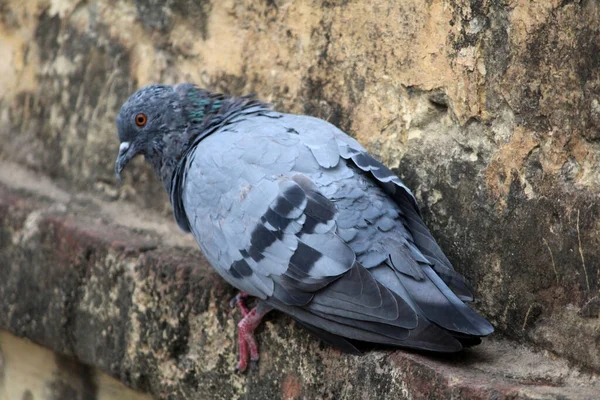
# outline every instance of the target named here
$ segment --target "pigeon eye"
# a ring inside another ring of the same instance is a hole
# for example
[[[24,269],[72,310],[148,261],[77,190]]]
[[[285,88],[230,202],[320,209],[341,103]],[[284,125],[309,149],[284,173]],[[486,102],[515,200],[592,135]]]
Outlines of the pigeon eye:
[[[141,113],[138,113],[135,118],[135,122],[137,126],[142,127],[147,123],[147,117],[145,114]]]

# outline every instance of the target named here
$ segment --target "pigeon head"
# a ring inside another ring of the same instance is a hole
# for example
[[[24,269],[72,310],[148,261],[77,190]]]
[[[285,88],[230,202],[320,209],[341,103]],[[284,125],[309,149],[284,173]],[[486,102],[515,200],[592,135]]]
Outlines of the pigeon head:
[[[185,127],[185,119],[180,110],[178,103],[179,96],[174,87],[166,85],[151,85],[138,90],[124,103],[117,117],[116,122],[120,144],[115,171],[119,181],[121,172],[132,159],[141,154],[148,159],[155,157],[160,151],[161,143],[164,136]]]
[[[152,85],[139,89],[124,103],[117,117],[117,127],[120,144],[115,170],[118,179],[120,180],[120,174],[129,162],[138,155],[143,155],[153,166],[163,181],[170,176],[170,170],[193,138],[207,128],[215,115],[226,109],[225,103],[235,102],[231,97],[201,89],[191,83],[184,83],[173,86],[165,85]],[[256,104],[247,98],[241,98],[240,105]]]

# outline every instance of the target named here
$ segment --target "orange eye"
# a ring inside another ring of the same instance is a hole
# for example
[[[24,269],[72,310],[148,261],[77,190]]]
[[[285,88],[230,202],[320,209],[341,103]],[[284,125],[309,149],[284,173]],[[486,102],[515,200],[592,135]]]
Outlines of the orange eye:
[[[135,122],[137,126],[142,127],[147,123],[147,117],[145,114],[141,113],[138,113],[135,118]]]

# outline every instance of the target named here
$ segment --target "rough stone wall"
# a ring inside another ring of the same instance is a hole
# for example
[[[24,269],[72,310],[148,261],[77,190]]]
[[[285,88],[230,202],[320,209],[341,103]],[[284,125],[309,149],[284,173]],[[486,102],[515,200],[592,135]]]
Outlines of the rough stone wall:
[[[0,156],[58,180],[64,188],[90,190],[107,200],[128,199],[167,213],[167,197],[140,159],[128,172],[125,186],[115,187],[112,164],[118,148],[113,120],[122,101],[137,87],[150,83],[191,81],[212,89],[238,94],[253,92],[284,110],[323,117],[350,133],[398,172],[419,196],[427,222],[457,268],[474,283],[480,294],[479,309],[495,324],[499,333],[536,344],[590,368],[600,369],[599,269],[600,219],[600,6],[596,0],[567,1],[483,0],[330,1],[250,0],[198,1],[106,0],[97,2],[0,0],[0,126]]]

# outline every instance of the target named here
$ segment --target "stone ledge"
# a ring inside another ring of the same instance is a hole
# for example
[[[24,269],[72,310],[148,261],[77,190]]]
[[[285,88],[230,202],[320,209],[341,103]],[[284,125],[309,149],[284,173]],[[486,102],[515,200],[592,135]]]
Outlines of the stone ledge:
[[[34,193],[39,184],[26,185],[27,177],[24,182],[0,185],[0,275],[7,278],[0,280],[0,328],[29,339],[61,354],[70,355],[87,364],[101,369],[132,388],[149,393],[158,398],[242,398],[265,399],[319,398],[544,399],[595,399],[600,389],[598,376],[584,374],[564,361],[497,338],[486,340],[482,346],[451,357],[429,356],[412,352],[376,350],[361,358],[342,354],[318,341],[281,314],[271,316],[257,334],[263,357],[256,368],[243,375],[233,374],[236,359],[235,322],[240,316],[226,305],[234,290],[221,280],[187,239],[174,233],[119,224],[119,212],[131,212],[126,204],[91,201],[83,195],[56,196],[61,191],[43,190],[49,197]],[[147,221],[175,225],[171,220],[148,214]]]

